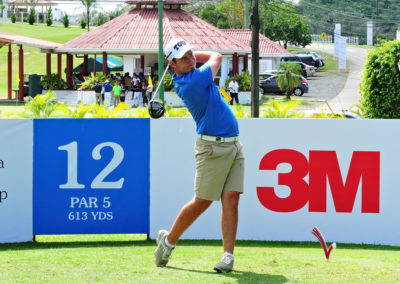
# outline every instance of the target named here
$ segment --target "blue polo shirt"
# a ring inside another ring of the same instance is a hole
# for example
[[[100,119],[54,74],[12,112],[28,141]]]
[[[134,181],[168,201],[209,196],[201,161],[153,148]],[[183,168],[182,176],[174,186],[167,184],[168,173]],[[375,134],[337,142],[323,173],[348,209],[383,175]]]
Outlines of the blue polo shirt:
[[[112,85],[110,83],[106,83],[104,86],[105,92],[111,92],[112,89]]]
[[[173,76],[174,87],[179,97],[181,98],[196,122],[197,128],[197,133],[212,136],[230,137],[238,135],[239,133],[237,120],[229,106],[223,98],[213,80],[211,67],[207,63],[198,68],[186,74],[176,75],[175,73]]]

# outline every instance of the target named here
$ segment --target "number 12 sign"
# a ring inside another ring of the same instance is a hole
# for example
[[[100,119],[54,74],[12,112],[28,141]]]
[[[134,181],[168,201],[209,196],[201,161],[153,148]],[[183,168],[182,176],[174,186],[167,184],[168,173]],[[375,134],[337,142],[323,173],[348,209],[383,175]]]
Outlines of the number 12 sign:
[[[33,192],[34,234],[66,234],[129,233],[149,233],[149,192],[150,126],[149,119],[47,119],[49,120],[34,120],[34,173]]]

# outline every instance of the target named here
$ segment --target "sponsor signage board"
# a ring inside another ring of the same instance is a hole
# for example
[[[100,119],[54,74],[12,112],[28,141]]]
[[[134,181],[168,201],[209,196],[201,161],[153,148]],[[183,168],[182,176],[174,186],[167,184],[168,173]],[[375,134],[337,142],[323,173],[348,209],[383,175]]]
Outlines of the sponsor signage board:
[[[35,133],[34,146],[34,225],[33,230],[35,234],[80,234],[147,233],[149,226],[149,119],[52,119],[48,120],[35,120],[34,129]]]

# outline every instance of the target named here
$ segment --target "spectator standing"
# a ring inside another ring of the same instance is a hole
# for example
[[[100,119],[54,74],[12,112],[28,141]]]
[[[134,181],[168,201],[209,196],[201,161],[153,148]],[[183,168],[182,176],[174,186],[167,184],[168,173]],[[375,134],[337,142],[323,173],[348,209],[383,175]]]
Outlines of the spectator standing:
[[[148,103],[148,99],[146,95],[146,92],[148,84],[146,81],[144,77],[143,76],[143,81],[141,82],[142,90],[142,94],[143,104],[145,107]]]
[[[95,85],[94,86],[95,95],[96,101],[97,104],[101,105],[103,100],[102,99],[102,85],[97,81]]]
[[[119,81],[116,81],[116,82],[113,88],[112,89],[112,93],[114,97],[114,107],[118,105],[120,102],[121,89],[122,89],[119,83]]]
[[[121,102],[125,102],[125,97],[127,90],[127,89],[124,83],[121,83],[121,91],[120,100]]]
[[[239,92],[239,85],[235,78],[232,78],[232,81],[230,82],[228,88],[229,86],[230,95],[232,99],[230,102],[230,105],[233,105],[234,100],[236,100],[236,104],[239,104],[238,94]]]
[[[148,96],[148,101],[151,101],[153,92],[153,85],[149,83],[146,88],[147,98]]]
[[[133,102],[133,106],[137,106],[136,107],[140,105],[141,97],[142,99],[142,89],[140,85],[140,80],[136,73],[135,72],[132,81]]]
[[[130,77],[129,72],[126,72],[124,78],[124,84],[128,92],[131,88],[132,78]]]
[[[104,90],[104,102],[107,102],[109,105],[110,107],[112,104],[112,86],[109,82],[109,80],[107,80],[105,81]]]
[[[105,82],[102,82],[101,84],[102,88],[101,92],[102,102],[104,102],[104,97],[105,89],[104,85],[105,87]]]

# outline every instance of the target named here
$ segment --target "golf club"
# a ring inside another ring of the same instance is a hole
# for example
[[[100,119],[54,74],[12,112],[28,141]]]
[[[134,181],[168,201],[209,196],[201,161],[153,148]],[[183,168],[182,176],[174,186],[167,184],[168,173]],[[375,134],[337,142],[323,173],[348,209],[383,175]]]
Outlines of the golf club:
[[[163,82],[165,76],[168,70],[169,66],[169,64],[167,64],[167,66],[160,80],[159,81],[158,85],[151,100],[150,99],[148,110],[151,117],[155,119],[162,117],[165,112],[165,108],[163,104],[157,100],[158,98],[158,91],[160,87]]]

